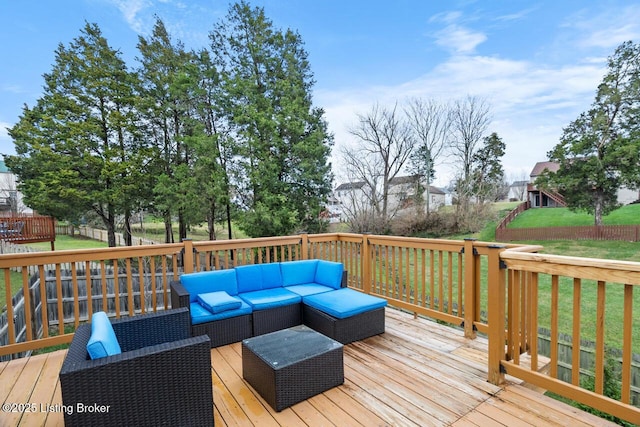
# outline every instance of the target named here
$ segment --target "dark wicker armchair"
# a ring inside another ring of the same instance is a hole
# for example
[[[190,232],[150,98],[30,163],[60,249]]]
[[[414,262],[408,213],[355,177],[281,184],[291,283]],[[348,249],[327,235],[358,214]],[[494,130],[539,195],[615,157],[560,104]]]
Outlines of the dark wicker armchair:
[[[66,426],[157,426],[161,425],[180,426],[214,426],[210,342],[206,335],[191,338],[191,327],[188,309],[177,309],[167,311],[130,317],[112,321],[113,328],[122,350],[121,354],[90,360],[86,348],[91,332],[90,324],[80,326],[76,331],[60,372],[60,381]]]

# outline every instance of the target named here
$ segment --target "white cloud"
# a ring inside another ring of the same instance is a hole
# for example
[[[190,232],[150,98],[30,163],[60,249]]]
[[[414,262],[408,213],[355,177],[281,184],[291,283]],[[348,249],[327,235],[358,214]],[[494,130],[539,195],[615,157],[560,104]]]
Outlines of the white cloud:
[[[7,128],[13,127],[13,124],[5,122],[0,122],[0,154],[12,154],[14,150],[13,149],[13,143],[11,138],[8,133]]]
[[[451,24],[434,34],[436,40],[436,44],[446,49],[451,51],[455,54],[466,54],[473,53],[478,45],[484,42],[487,38],[485,34],[479,32],[475,32],[456,24]]]
[[[623,42],[640,38],[640,5],[636,4],[621,8],[614,8],[604,9],[608,6],[604,5],[601,13],[585,15],[583,10],[567,18],[564,25],[564,28],[575,30],[575,45],[584,48],[602,48],[611,50]]]
[[[128,25],[137,33],[143,33],[146,31],[145,22],[140,16],[140,12],[154,4],[149,0],[108,0],[119,9]]]

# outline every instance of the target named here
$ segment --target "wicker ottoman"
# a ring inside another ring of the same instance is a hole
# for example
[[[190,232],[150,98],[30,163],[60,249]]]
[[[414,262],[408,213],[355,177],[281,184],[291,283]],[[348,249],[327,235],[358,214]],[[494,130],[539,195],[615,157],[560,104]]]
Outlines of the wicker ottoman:
[[[384,333],[385,329],[385,312],[386,300],[347,288],[303,297],[303,320],[305,325],[343,344],[347,344],[373,336]]]
[[[290,406],[343,383],[344,382],[343,345],[303,325],[243,340],[242,345],[242,356],[243,378],[278,412]]]

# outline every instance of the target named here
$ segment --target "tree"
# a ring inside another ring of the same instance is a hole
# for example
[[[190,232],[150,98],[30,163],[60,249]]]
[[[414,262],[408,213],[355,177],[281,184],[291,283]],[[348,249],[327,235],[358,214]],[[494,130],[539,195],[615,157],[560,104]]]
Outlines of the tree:
[[[375,222],[385,229],[392,215],[389,205],[389,193],[390,181],[402,171],[415,148],[415,140],[406,122],[400,115],[396,104],[393,108],[387,108],[376,105],[367,114],[359,114],[357,124],[349,131],[358,141],[357,146],[343,148],[342,155],[345,168],[351,171],[355,180],[366,182],[367,196],[376,215],[380,220]],[[368,230],[372,231],[385,231],[383,230]]]
[[[186,238],[188,224],[200,221],[201,215],[200,191],[192,173],[193,151],[184,139],[195,137],[200,127],[194,115],[195,99],[200,77],[196,54],[187,52],[181,42],[173,42],[162,21],[157,19],[150,38],[139,37],[140,66],[138,73],[141,83],[141,97],[138,107],[145,118],[147,136],[153,147],[152,166],[156,178],[152,185],[154,196],[152,207],[162,215],[165,225],[165,243],[173,242],[172,218],[174,214],[178,217],[179,229],[179,239]]]
[[[44,94],[33,109],[25,106],[19,121],[9,132],[15,143],[17,155],[5,157],[7,164],[18,177],[27,204],[41,213],[51,215],[59,219],[76,220],[89,210],[94,211],[102,220],[108,232],[108,244],[115,247],[116,216],[127,214],[135,204],[141,179],[145,172],[142,153],[144,142],[137,130],[137,117],[135,113],[135,76],[128,71],[118,52],[110,47],[97,25],[87,23],[79,36],[67,46],[59,45],[52,71],[44,76],[45,80]]]
[[[457,167],[456,186],[455,188],[458,200],[457,211],[458,222],[462,221],[462,217],[468,214],[470,201],[473,196],[474,185],[472,176],[474,156],[479,148],[483,137],[490,122],[490,107],[484,99],[468,95],[465,99],[456,101],[451,110],[451,132],[450,150]]]
[[[505,181],[504,172],[501,160],[505,153],[505,144],[499,136],[495,132],[483,139],[483,146],[477,150],[473,157],[472,187],[473,193],[477,199],[478,203],[482,204],[486,201],[494,202],[503,192],[505,185]]]
[[[638,120],[640,109],[640,46],[631,42],[625,42],[619,46],[608,60],[608,71],[597,89],[595,99],[590,109],[582,114],[565,128],[559,143],[548,154],[549,160],[559,163],[558,172],[547,172],[536,181],[539,186],[556,189],[563,194],[568,207],[573,210],[583,210],[593,215],[595,225],[601,225],[603,216],[617,208],[617,190],[624,185],[634,188],[640,187],[640,124]]]
[[[424,100],[415,98],[410,100],[406,111],[409,125],[414,134],[417,146],[410,159],[412,171],[425,179],[426,188],[425,207],[428,216],[430,209],[430,189],[431,183],[435,176],[435,165],[443,152],[450,133],[451,124],[449,111],[447,106],[434,100]]]
[[[274,29],[271,21],[266,18],[263,8],[252,8],[245,1],[232,5],[227,18],[217,25],[211,35],[212,56],[217,58],[226,98],[223,102],[223,108],[233,127],[232,135],[237,145],[237,155],[233,164],[235,192],[244,211],[239,218],[241,228],[252,237],[288,234],[298,229],[313,231],[330,190],[331,174],[328,159],[332,138],[328,131],[323,110],[313,106],[311,95],[313,78],[301,37],[291,30],[283,31]]]

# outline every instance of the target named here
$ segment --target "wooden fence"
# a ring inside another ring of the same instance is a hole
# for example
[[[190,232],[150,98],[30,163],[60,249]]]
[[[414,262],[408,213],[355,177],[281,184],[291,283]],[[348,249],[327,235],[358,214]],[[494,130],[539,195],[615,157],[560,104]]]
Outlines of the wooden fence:
[[[106,230],[93,228],[88,226],[72,226],[66,225],[62,226],[58,225],[56,228],[56,233],[62,235],[80,236],[105,242],[108,242],[108,233]],[[162,243],[155,240],[142,237],[134,237],[132,239],[132,245],[152,245]],[[116,242],[116,246],[125,246],[126,244],[123,233],[115,233]]]
[[[496,228],[496,241],[558,240],[608,240],[636,242],[640,241],[640,225],[610,225],[606,226],[578,226],[556,227],[524,228]]]

